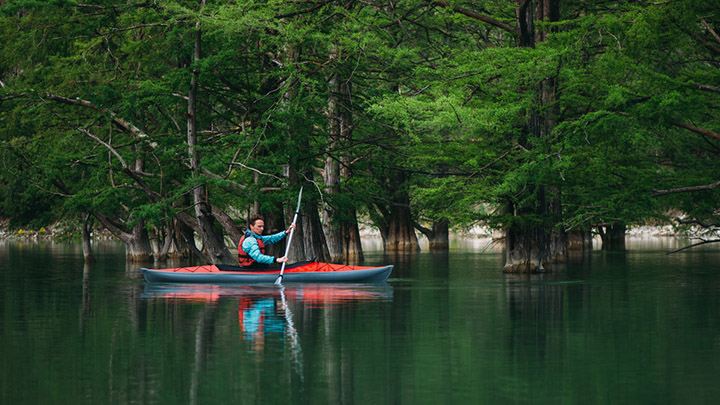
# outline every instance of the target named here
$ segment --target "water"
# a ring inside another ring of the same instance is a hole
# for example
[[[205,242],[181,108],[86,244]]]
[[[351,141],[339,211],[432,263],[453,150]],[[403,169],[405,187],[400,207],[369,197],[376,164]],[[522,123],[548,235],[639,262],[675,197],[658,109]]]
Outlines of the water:
[[[454,242],[450,253],[387,257],[377,250],[367,251],[367,265],[396,264],[389,283],[369,285],[201,286],[146,285],[135,266],[125,264],[123,247],[117,243],[96,245],[97,263],[84,267],[79,244],[0,242],[0,352],[0,404],[41,403],[377,403],[382,404],[539,403],[718,403],[720,392],[720,246],[709,246],[672,255],[664,253],[681,242],[670,239],[628,244],[628,252],[576,254],[556,272],[539,276],[502,275],[503,255],[492,245],[474,240]]]

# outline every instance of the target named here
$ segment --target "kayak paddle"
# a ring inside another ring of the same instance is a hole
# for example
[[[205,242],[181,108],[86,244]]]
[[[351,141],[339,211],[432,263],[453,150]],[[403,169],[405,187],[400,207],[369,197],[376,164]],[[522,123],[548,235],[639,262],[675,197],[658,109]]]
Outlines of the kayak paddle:
[[[301,187],[298,198],[297,208],[296,208],[292,223],[294,225],[296,222],[298,214],[300,207],[301,200],[303,187]],[[295,229],[292,228],[289,235],[286,248],[285,255],[283,256],[287,257],[289,252],[293,235]],[[284,270],[287,262],[283,262],[281,267],[280,276],[276,279],[275,284],[280,285],[284,274]]]

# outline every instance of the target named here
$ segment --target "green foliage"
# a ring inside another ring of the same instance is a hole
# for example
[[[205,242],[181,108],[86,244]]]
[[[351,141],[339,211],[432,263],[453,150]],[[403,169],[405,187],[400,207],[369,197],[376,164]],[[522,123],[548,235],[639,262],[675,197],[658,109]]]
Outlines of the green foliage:
[[[287,1],[199,2],[183,1],[134,2],[96,1],[91,8],[69,1],[5,1],[0,7],[0,42],[4,45],[0,68],[0,141],[2,214],[20,222],[39,222],[93,210],[129,224],[139,220],[158,225],[180,210],[191,211],[188,194],[197,183],[206,185],[213,204],[241,209],[259,200],[268,211],[295,196],[284,188],[291,182],[316,182],[305,198],[366,212],[387,209],[405,192],[416,220],[450,219],[454,225],[469,226],[481,220],[494,225],[552,223],[567,230],[609,222],[633,223],[658,218],[672,208],[709,221],[717,217],[718,189],[656,197],[655,191],[717,182],[719,141],[687,129],[687,125],[717,133],[718,93],[699,88],[718,88],[719,45],[710,30],[720,31],[720,13],[711,1],[652,4],[632,2],[565,2],[559,22],[537,22],[537,29],[549,35],[533,47],[518,47],[516,35],[428,1],[398,2],[391,7],[382,2],[292,2]],[[198,74],[198,150],[205,175],[192,177],[187,158],[187,96],[193,71]],[[346,137],[330,138],[329,109],[333,82],[346,86],[338,105],[353,127]],[[328,156],[344,164],[340,194],[319,196],[320,172]],[[495,1],[461,5],[514,26],[516,1]],[[539,208],[551,197],[563,202],[561,212],[548,213]],[[194,34],[201,28],[202,58],[193,63]],[[503,209],[510,202],[524,214],[507,216]],[[283,177],[283,165],[291,167],[293,179]],[[129,175],[136,162],[143,163],[138,175]],[[53,95],[76,101],[60,102]]]

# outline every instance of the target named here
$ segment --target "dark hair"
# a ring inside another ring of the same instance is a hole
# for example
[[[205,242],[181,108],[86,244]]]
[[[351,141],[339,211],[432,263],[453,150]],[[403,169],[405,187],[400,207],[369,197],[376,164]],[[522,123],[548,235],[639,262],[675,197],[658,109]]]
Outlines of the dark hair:
[[[264,217],[260,214],[253,214],[249,219],[248,225],[251,226],[253,226],[257,220],[263,220],[264,222]]]

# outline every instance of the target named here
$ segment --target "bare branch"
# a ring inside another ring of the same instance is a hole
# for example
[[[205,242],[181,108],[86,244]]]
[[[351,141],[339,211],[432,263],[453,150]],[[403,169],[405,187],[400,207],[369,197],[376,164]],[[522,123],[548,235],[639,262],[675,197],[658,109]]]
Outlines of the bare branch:
[[[131,123],[119,117],[116,113],[104,108],[102,108],[89,101],[77,98],[73,99],[53,94],[46,94],[46,97],[51,100],[71,105],[80,106],[96,110],[104,113],[108,113],[112,118],[113,122],[122,128],[130,132],[139,138],[149,138],[149,135],[148,135]],[[154,148],[158,145],[154,142],[150,142],[150,146]]]
[[[119,161],[125,173],[137,183],[149,198],[154,201],[157,202],[162,200],[162,196],[150,187],[141,176],[147,174],[136,171],[131,168],[113,146],[109,144],[85,129],[81,128],[75,128],[80,132],[86,135],[100,144],[110,151]]]
[[[502,29],[508,32],[512,33],[516,33],[515,27],[503,22],[484,15],[478,13],[474,11],[457,6],[452,6],[445,1],[440,0],[436,0],[432,3],[443,7],[450,8],[454,11],[480,21],[482,21],[491,25]]]
[[[696,243],[668,252],[667,253],[667,254],[671,254],[679,252],[688,249],[702,245],[712,243],[720,243],[720,239],[707,240],[701,239],[703,241]]]
[[[711,92],[720,93],[720,88],[708,85],[697,85],[696,88],[700,90],[711,91]]]
[[[116,149],[95,135],[91,133],[85,129],[81,128],[75,128],[80,132],[86,135],[97,142],[105,147],[109,151],[118,159],[122,166],[124,170],[129,170],[129,167],[121,155],[117,151]]]
[[[660,196],[672,194],[684,193],[696,191],[700,191],[709,190],[714,188],[720,186],[720,181],[705,185],[685,187],[663,190],[655,190],[651,195],[651,197],[655,197]]]
[[[679,122],[674,122],[673,124],[689,130],[696,133],[713,138],[719,140],[720,140],[720,134],[716,133],[716,132],[696,127],[693,126],[685,123]]]
[[[683,220],[679,218],[676,218],[676,221],[681,224],[687,225],[692,224],[698,225],[704,228],[709,228],[720,227],[720,223],[709,223],[703,222],[697,219],[689,220]]]
[[[140,28],[142,28],[160,26],[166,27],[167,25],[168,24],[158,23],[152,23],[150,24],[143,24],[129,27],[114,29],[108,32],[103,34],[104,35],[109,35],[120,32],[132,30]]]
[[[226,181],[231,185],[236,188],[240,190],[245,190],[247,187],[244,185],[225,178],[209,171],[209,170],[203,168],[199,169],[201,170],[202,174],[208,177],[215,179],[217,179]]]
[[[704,19],[700,19],[702,24],[708,31],[717,42],[720,43],[720,37]]]
[[[230,162],[230,165],[234,166],[238,166],[252,171],[258,173],[259,175],[268,176],[276,179],[285,184],[286,182],[285,180],[277,176],[267,173],[265,173],[257,169],[248,166],[242,163],[233,161],[234,162]]]
[[[27,97],[27,95],[22,93],[18,94],[8,96],[1,98],[0,97],[0,102],[11,100],[17,98],[22,98]]]

